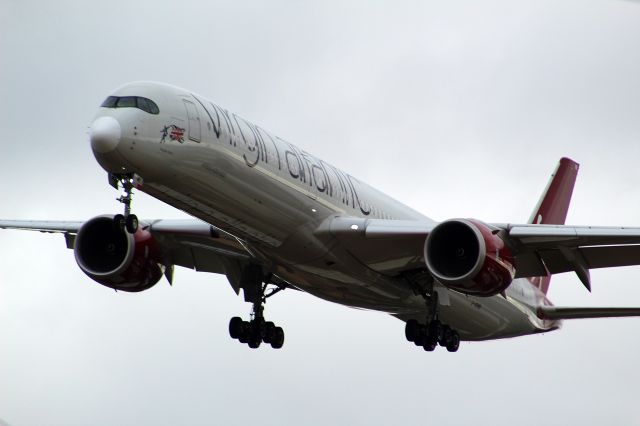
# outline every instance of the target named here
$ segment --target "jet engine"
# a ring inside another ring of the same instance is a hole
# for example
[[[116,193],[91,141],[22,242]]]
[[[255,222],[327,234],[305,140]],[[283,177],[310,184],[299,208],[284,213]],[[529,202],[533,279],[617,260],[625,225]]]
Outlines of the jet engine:
[[[74,253],[76,261],[82,271],[91,278],[102,285],[118,290],[130,292],[137,292],[145,290],[156,284],[162,276],[163,268],[160,255],[155,242],[149,231],[140,228],[133,235],[116,225],[112,217],[108,216],[98,216],[86,222],[81,226],[75,239]]]
[[[473,220],[456,219],[443,222],[438,225],[429,233],[424,246],[424,258],[429,272],[441,283],[449,288],[469,295],[490,296],[497,294],[505,290],[512,282],[515,272],[513,257],[503,241],[487,224]]]

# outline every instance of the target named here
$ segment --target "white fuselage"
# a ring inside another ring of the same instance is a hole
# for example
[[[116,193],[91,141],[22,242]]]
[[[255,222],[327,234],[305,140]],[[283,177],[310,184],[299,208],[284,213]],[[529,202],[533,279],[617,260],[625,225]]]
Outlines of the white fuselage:
[[[425,302],[401,279],[379,273],[360,262],[334,240],[319,237],[315,232],[323,222],[335,216],[422,221],[431,224],[432,220],[378,191],[353,177],[240,117],[189,91],[158,83],[131,83],[117,90],[113,96],[138,96],[153,100],[159,108],[159,113],[151,114],[135,107],[100,108],[96,119],[111,117],[117,121],[121,130],[120,142],[112,149],[93,149],[97,159],[104,169],[112,173],[135,173],[143,178],[142,191],[215,226],[241,239],[247,248],[276,274],[304,291],[334,302],[354,307],[383,311],[403,319],[411,318],[424,319]],[[485,298],[469,296],[438,286],[441,319],[456,329],[463,340],[481,340],[529,334],[558,328],[560,323],[540,320],[535,313],[535,306],[549,303],[545,296],[527,280],[518,279],[508,289],[505,295]]]

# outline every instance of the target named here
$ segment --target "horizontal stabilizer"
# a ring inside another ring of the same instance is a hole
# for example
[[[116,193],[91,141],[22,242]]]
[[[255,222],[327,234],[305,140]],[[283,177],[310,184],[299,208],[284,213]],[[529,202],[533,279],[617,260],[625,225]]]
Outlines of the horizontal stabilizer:
[[[629,317],[640,316],[640,308],[604,307],[566,307],[542,306],[537,308],[537,316],[542,319],[554,320],[567,319],[580,319],[595,318],[618,317]]]

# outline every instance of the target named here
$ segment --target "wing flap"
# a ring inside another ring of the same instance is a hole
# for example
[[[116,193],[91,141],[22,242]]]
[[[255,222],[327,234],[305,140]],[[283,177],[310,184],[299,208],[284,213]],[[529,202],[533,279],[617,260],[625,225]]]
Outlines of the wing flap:
[[[628,246],[602,246],[582,247],[571,249],[571,252],[585,260],[585,264],[588,269],[596,269],[600,268],[630,266],[640,264],[640,245],[630,245]],[[541,250],[539,253],[549,273],[554,274],[573,271],[574,269],[561,252],[560,250]]]
[[[495,226],[507,230],[510,238],[515,240],[524,246],[531,248],[541,248],[556,247],[560,245],[568,247],[602,245],[640,244],[640,228],[620,227],[582,227],[562,225],[527,225],[495,224]]]
[[[233,264],[249,261],[250,256],[238,239],[200,220],[157,220],[150,223],[149,230],[160,242],[164,254],[170,263],[198,271],[225,274],[229,271]]]

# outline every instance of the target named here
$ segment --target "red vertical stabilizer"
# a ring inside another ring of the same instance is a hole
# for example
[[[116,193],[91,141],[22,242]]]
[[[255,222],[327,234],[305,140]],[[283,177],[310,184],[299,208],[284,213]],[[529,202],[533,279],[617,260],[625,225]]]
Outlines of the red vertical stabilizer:
[[[579,167],[579,164],[568,158],[561,158],[559,163],[530,218],[528,223],[535,224],[564,224],[565,222]],[[546,294],[548,290],[551,276],[531,278],[531,282],[543,292]]]

